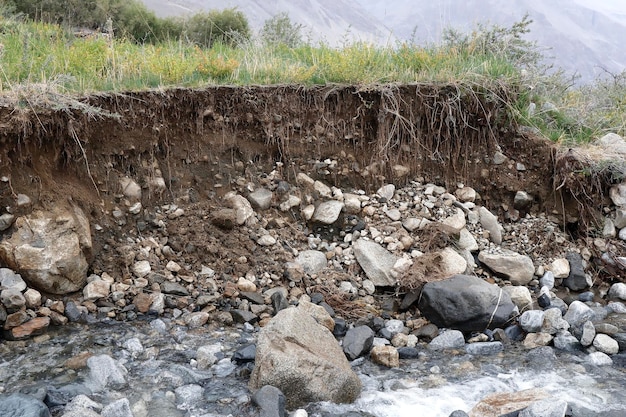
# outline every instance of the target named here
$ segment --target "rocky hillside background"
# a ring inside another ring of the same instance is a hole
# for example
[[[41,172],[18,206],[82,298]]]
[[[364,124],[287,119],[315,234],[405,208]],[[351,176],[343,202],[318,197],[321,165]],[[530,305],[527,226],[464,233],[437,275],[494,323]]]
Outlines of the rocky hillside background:
[[[569,72],[581,74],[580,82],[590,81],[601,74],[622,72],[626,67],[626,57],[623,53],[622,40],[626,38],[626,6],[623,2],[612,0],[557,0],[549,2],[538,0],[520,0],[513,2],[502,2],[494,0],[447,0],[425,1],[400,0],[392,2],[373,0],[358,0],[353,2],[341,0],[290,1],[282,0],[267,2],[260,0],[142,0],[147,6],[161,16],[182,15],[202,10],[220,9],[236,7],[245,13],[254,29],[259,29],[265,20],[281,12],[287,12],[292,20],[306,26],[305,32],[311,40],[325,40],[334,45],[355,39],[386,43],[412,39],[421,44],[438,41],[443,28],[452,27],[469,31],[477,22],[486,22],[508,26],[528,13],[534,21],[529,37],[548,49],[545,55],[553,57],[553,63]]]

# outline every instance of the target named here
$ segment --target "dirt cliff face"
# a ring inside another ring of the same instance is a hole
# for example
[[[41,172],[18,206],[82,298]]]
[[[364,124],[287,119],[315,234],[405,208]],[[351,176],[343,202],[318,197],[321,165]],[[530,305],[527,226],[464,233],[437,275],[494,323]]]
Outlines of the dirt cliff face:
[[[35,206],[48,207],[69,199],[81,206],[97,227],[94,233],[94,254],[96,269],[109,270],[102,263],[116,262],[113,250],[108,258],[102,253],[115,242],[115,233],[136,227],[114,219],[114,207],[129,204],[119,179],[132,178],[142,189],[140,200],[146,206],[175,201],[181,205],[193,205],[194,215],[170,226],[169,239],[175,247],[200,246],[217,258],[236,256],[223,250],[245,251],[250,239],[228,234],[205,221],[209,212],[219,208],[219,196],[232,189],[244,192],[248,182],[263,184],[269,172],[278,171],[283,179],[294,180],[298,172],[307,172],[311,177],[342,188],[353,187],[370,191],[389,181],[401,185],[415,178],[456,189],[457,183],[471,184],[488,206],[506,216],[511,215],[515,193],[523,190],[535,198],[530,210],[560,213],[566,224],[579,218],[579,206],[567,186],[555,192],[555,150],[552,144],[534,136],[518,134],[499,98],[459,86],[414,84],[361,88],[353,86],[304,87],[300,86],[216,87],[194,90],[182,89],[88,96],[61,107],[7,106],[0,108],[0,205],[20,215],[15,203],[17,193],[29,194]],[[98,233],[97,229],[111,230],[110,234]]]

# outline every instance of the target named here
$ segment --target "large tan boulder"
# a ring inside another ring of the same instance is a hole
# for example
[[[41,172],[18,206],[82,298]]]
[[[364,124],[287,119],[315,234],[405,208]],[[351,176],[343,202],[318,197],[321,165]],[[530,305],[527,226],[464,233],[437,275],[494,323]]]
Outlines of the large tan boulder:
[[[18,272],[29,285],[39,290],[54,294],[65,294],[81,290],[86,282],[88,264],[87,257],[89,256],[92,245],[89,223],[81,209],[75,206],[59,207],[53,212],[43,211],[36,211],[29,215],[17,218],[13,227],[13,233],[7,238],[0,242],[0,260],[10,268]]]
[[[314,318],[299,308],[289,308],[280,311],[261,331],[258,338],[255,365],[249,384],[251,390],[256,390],[266,385],[271,385],[280,389],[286,397],[287,408],[292,409],[304,406],[309,402],[330,401],[337,403],[351,403],[357,398],[361,390],[361,382],[350,366],[339,345],[329,330],[316,322]]]

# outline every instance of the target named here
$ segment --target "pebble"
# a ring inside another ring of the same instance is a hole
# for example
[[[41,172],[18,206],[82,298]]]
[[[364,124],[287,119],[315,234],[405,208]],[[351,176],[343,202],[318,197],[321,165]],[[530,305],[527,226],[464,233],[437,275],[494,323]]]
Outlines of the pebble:
[[[604,353],[608,355],[613,355],[619,353],[619,346],[617,341],[609,336],[605,334],[596,334],[596,335],[593,341],[593,346],[599,351]]]
[[[465,344],[465,340],[462,332],[455,330],[449,330],[440,334],[433,339],[428,345],[429,349],[438,350],[451,349],[455,349],[462,348]]]

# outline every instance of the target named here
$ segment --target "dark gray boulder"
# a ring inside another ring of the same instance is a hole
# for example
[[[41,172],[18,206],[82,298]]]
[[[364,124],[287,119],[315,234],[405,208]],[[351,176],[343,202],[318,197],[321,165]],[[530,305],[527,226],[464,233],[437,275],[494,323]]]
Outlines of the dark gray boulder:
[[[583,260],[580,254],[573,252],[571,252],[566,255],[566,259],[569,261],[570,269],[570,273],[568,277],[563,280],[563,285],[574,291],[580,291],[586,288],[590,287],[590,283],[585,273],[583,264]]]
[[[14,416],[27,417],[50,417],[51,415],[49,410],[43,402],[33,396],[16,393],[17,394],[5,395],[0,395],[0,415],[10,417]]]
[[[374,337],[375,336],[374,332],[370,327],[363,325],[351,329],[347,332],[343,340],[343,350],[349,360],[353,360],[363,355],[368,353],[372,346]]]
[[[503,327],[508,321],[514,307],[509,295],[498,287],[474,276],[460,275],[456,275],[441,281],[427,283],[423,288],[418,304],[419,309],[426,318],[438,326],[467,331],[480,331],[491,328]]]

